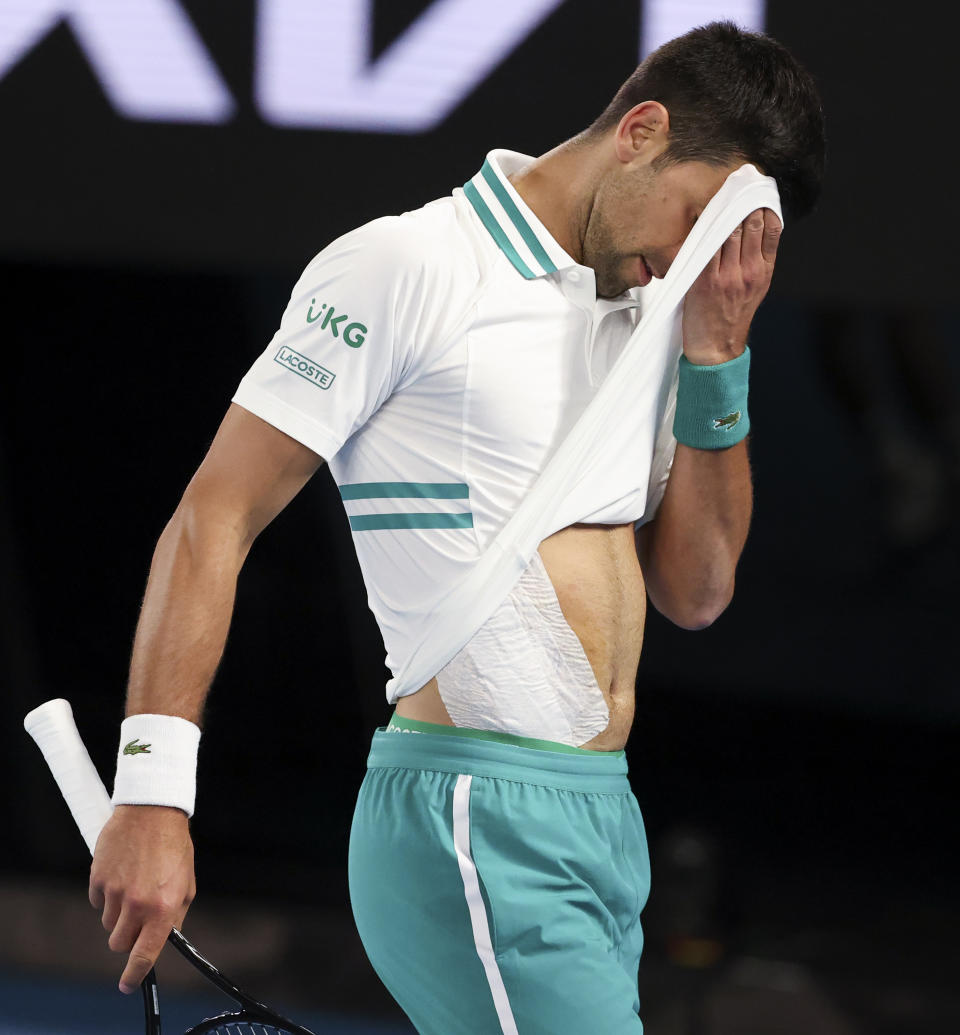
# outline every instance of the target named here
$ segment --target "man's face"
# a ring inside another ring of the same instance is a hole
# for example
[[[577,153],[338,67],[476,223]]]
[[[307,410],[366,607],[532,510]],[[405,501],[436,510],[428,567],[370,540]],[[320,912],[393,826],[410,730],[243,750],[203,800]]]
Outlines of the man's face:
[[[665,275],[696,219],[730,174],[745,162],[738,159],[728,165],[716,167],[697,161],[688,161],[654,170],[649,163],[634,169],[619,169],[605,180],[598,189],[584,239],[582,263],[595,269],[597,297],[613,298],[629,288],[648,285],[652,276],[661,278]]]

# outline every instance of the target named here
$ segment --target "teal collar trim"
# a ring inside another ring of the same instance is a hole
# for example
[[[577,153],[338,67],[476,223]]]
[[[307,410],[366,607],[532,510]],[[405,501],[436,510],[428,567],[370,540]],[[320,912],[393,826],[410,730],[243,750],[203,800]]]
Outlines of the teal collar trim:
[[[492,151],[485,161],[480,171],[463,186],[464,193],[486,229],[514,267],[528,280],[547,275],[576,264],[546,230],[509,182]]]

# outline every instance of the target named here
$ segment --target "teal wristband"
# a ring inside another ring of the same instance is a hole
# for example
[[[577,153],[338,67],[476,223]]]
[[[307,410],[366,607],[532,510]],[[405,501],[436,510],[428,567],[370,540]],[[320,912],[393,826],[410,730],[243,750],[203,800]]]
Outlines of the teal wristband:
[[[679,361],[679,377],[673,433],[677,441],[693,448],[711,450],[729,448],[745,438],[750,428],[747,405],[750,350],[746,347],[743,354],[732,360],[714,365],[694,365],[682,355]]]

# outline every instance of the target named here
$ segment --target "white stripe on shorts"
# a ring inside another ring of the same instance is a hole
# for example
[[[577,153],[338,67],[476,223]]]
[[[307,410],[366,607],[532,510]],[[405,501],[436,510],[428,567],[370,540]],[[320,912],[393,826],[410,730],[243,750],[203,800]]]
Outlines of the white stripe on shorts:
[[[503,1035],[518,1035],[518,1031],[501,974],[495,959],[487,917],[476,868],[470,852],[470,796],[472,780],[472,775],[462,774],[458,776],[453,798],[453,829],[454,843],[470,916],[476,950],[484,968]]]

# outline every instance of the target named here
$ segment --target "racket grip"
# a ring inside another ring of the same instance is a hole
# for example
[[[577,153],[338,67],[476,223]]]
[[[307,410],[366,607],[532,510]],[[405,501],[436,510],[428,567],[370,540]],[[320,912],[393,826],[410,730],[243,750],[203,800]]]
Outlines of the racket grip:
[[[114,810],[111,800],[78,732],[69,702],[64,699],[53,699],[42,704],[28,713],[24,719],[24,727],[38,745],[92,855],[100,832]]]

